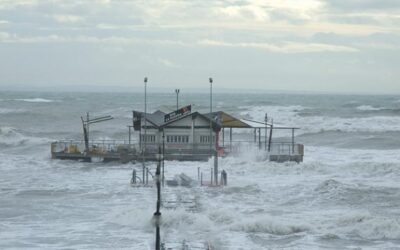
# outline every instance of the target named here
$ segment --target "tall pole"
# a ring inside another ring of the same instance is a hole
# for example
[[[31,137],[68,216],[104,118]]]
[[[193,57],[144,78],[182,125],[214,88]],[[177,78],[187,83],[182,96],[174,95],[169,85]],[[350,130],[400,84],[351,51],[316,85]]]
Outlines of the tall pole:
[[[144,136],[144,149],[143,154],[145,155],[146,148],[147,136],[147,80],[148,80],[146,76],[144,79],[144,89],[145,93],[144,100],[144,118],[145,121],[144,122],[145,126],[144,131],[145,131]]]
[[[87,126],[86,124],[87,133],[88,141],[90,140],[89,137],[90,139],[89,134],[89,112],[87,112],[87,118],[86,122]]]
[[[210,151],[210,155],[212,155],[212,141],[213,143],[212,136],[212,87],[213,79],[211,78],[209,78],[210,86],[210,135],[209,139],[210,147],[209,146]]]
[[[157,160],[157,165],[155,177],[157,189],[157,196],[156,211],[154,214],[155,223],[156,229],[156,243],[155,248],[156,250],[160,250],[161,246],[160,224],[161,214],[160,210],[161,200],[161,170],[160,172],[162,157],[163,157],[161,153],[161,149],[160,145],[158,149]]]
[[[145,183],[144,179],[145,177],[145,155],[146,151],[147,133],[147,80],[148,80],[146,76],[144,79],[144,90],[145,94],[144,99],[144,106],[145,104],[144,111],[144,123],[145,129],[144,127],[145,132],[144,134],[143,143],[144,147],[142,151],[143,155],[142,172],[143,170],[143,183]]]
[[[175,89],[176,97],[176,110],[178,110],[179,106],[179,101],[178,103],[179,97],[180,89]]]

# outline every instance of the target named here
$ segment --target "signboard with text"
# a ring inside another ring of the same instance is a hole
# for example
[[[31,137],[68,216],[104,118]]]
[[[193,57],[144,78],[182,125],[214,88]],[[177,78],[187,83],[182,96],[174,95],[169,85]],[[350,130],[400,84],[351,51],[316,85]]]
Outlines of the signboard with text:
[[[178,118],[187,114],[191,113],[191,105],[189,105],[184,107],[183,107],[175,111],[165,115],[164,118],[164,122],[167,122]]]

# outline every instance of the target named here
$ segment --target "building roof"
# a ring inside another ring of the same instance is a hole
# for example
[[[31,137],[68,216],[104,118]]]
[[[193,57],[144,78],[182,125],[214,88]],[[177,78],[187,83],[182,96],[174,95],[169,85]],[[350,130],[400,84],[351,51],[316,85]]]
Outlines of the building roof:
[[[222,111],[212,112],[213,113],[202,114],[198,112],[192,112],[188,114],[180,116],[175,119],[165,122],[165,115],[168,114],[162,111],[158,110],[153,113],[147,113],[146,116],[147,121],[157,128],[161,128],[180,120],[185,118],[189,116],[200,116],[207,120],[211,121],[213,125],[214,129],[217,128],[265,128],[265,126],[271,126],[271,124],[263,122],[255,121],[247,119],[239,119],[233,116]],[[282,127],[274,126],[274,129],[300,129],[293,127]],[[144,112],[140,112],[143,118],[144,118]]]
[[[199,116],[207,120],[211,120],[213,128],[220,128],[221,126],[218,122],[217,120],[212,119],[208,116],[200,113],[196,111],[185,115],[180,116],[175,119],[165,122],[165,115],[168,115],[167,114],[159,110],[158,110],[153,113],[146,113],[146,120],[151,124],[157,128],[160,128],[168,126],[168,125],[185,118],[191,116]],[[144,112],[140,112],[143,119],[145,114]]]
[[[243,119],[239,119],[233,116],[222,111],[217,111],[210,114],[211,113],[206,114],[206,116],[211,117],[213,117],[213,119],[218,119],[221,125],[221,127],[230,128],[264,128],[266,123],[253,121]]]

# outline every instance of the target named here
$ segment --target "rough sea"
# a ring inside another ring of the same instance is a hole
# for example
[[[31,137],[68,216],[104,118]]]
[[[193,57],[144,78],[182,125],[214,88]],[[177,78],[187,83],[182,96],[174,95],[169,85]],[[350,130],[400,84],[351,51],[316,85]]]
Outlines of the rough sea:
[[[213,110],[222,110],[237,116],[262,121],[266,112],[279,125],[301,127],[296,133],[296,141],[305,144],[304,163],[270,163],[258,152],[243,153],[239,156],[219,159],[219,168],[228,172],[228,186],[221,188],[199,187],[164,187],[163,197],[176,200],[195,199],[195,209],[188,209],[184,205],[162,209],[161,239],[169,246],[180,246],[184,240],[195,249],[207,241],[216,249],[244,249],[248,250],[267,249],[400,249],[400,96],[377,96],[308,94],[216,93],[213,98]],[[62,139],[82,139],[81,117],[89,111],[92,116],[111,115],[116,119],[91,126],[91,139],[127,139],[132,110],[143,110],[143,93],[131,93],[0,92],[0,249],[154,249],[155,229],[152,223],[152,216],[156,208],[156,187],[131,187],[130,182],[132,169],[141,169],[141,164],[97,163],[51,160],[50,142]],[[167,180],[182,172],[196,180],[198,166],[207,176],[213,163],[209,162],[164,162]],[[159,106],[175,106],[175,94],[148,92],[148,111],[155,111]],[[208,112],[208,94],[185,93],[181,91],[180,104],[194,104],[196,110]],[[155,164],[148,164],[154,173]],[[234,136],[241,131],[234,131]]]

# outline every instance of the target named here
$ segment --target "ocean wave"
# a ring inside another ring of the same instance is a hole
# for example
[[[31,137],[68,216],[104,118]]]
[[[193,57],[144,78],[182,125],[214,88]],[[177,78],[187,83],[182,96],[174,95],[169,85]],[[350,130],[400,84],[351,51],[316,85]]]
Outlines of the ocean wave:
[[[35,103],[45,103],[58,102],[57,100],[53,100],[41,98],[30,98],[26,99],[13,99],[16,101],[30,102]]]
[[[10,147],[24,146],[32,144],[34,144],[32,145],[44,143],[49,141],[48,140],[44,138],[40,138],[28,136],[26,136],[21,133],[16,129],[12,127],[0,127],[0,146]]]
[[[301,113],[308,109],[307,107],[301,106],[256,106],[254,107],[247,107],[247,110],[241,112],[240,115],[257,121],[263,121],[266,113],[274,119],[274,125],[277,126],[300,127],[301,129],[296,132],[296,134],[315,133],[326,131],[359,132],[375,132],[400,131],[400,117],[380,114],[376,116],[362,117],[353,117],[349,118],[345,117],[336,117],[320,115],[312,115],[302,116]],[[275,136],[283,136],[288,135],[287,131],[275,131]],[[379,110],[378,112],[385,112],[386,110]]]
[[[4,108],[0,108],[0,114],[6,114],[19,113],[23,113],[27,111],[23,109],[14,109]]]
[[[368,105],[360,105],[362,106],[359,106],[355,109],[359,110],[364,111],[376,111],[383,110],[386,108],[380,107],[375,107]]]
[[[243,231],[247,233],[266,233],[276,235],[289,235],[304,232],[309,230],[308,226],[302,225],[298,225],[294,223],[288,223],[281,220],[278,221],[274,219],[265,216],[261,218],[246,219],[247,220],[236,223],[229,228],[234,231]]]
[[[338,225],[346,234],[351,235],[355,235],[361,238],[371,240],[400,240],[400,222],[398,218],[392,218],[381,216],[374,216],[367,212],[355,212],[349,215],[342,218],[338,221]]]

